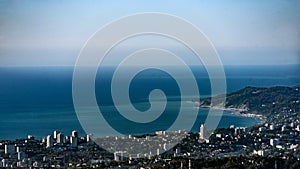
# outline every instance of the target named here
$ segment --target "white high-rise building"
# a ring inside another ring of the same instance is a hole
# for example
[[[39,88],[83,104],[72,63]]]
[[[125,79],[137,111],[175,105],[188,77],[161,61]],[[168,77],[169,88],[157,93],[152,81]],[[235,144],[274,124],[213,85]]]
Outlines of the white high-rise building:
[[[166,143],[163,144],[163,149],[165,150],[169,150],[169,145]]]
[[[205,124],[201,124],[200,129],[200,139],[205,139],[206,133],[206,129],[204,125]]]
[[[72,137],[78,137],[78,131],[74,130],[73,132],[72,130]]]
[[[64,138],[65,143],[70,143],[70,137],[72,136],[65,136],[65,140]]]
[[[269,127],[270,130],[275,130],[275,128],[274,124],[271,124]]]
[[[51,135],[48,135],[47,138],[46,148],[52,147],[53,145],[53,139]]]
[[[2,167],[8,167],[8,162],[7,161],[9,160],[5,159],[2,159]]]
[[[62,133],[59,133],[57,134],[56,143],[60,144],[63,144],[64,142],[64,135]]]
[[[13,145],[9,145],[5,144],[5,154],[14,154],[15,152],[15,146]]]
[[[118,152],[114,152],[114,160],[117,161],[123,161],[124,159],[123,160],[124,156],[124,153],[127,153],[123,151],[116,151]]]
[[[18,147],[20,146],[16,147],[16,151],[17,153],[21,151],[20,147]]]
[[[159,156],[160,154],[160,150],[161,149],[157,148],[157,152],[156,155]]]
[[[53,133],[53,138],[56,139],[57,139],[57,135],[61,132],[57,130],[56,129]]]
[[[19,152],[18,153],[18,160],[22,160],[28,156],[23,152],[21,151]]]
[[[91,145],[93,142],[92,137],[93,135],[91,134],[87,134],[86,139],[88,145]]]
[[[78,137],[75,137],[71,136],[70,138],[70,142],[72,147],[77,147],[78,141]]]

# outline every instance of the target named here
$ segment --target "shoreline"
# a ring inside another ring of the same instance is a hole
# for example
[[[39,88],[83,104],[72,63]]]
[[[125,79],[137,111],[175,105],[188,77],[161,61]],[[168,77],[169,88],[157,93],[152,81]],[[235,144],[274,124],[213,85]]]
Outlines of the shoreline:
[[[232,108],[217,106],[193,106],[196,108],[201,109],[199,108],[208,109],[213,109],[217,110],[230,111],[231,113],[232,114],[243,117],[250,117],[259,119],[261,121],[257,124],[261,124],[265,123],[265,122],[267,118],[266,116],[260,114],[248,113],[248,109],[238,108]]]

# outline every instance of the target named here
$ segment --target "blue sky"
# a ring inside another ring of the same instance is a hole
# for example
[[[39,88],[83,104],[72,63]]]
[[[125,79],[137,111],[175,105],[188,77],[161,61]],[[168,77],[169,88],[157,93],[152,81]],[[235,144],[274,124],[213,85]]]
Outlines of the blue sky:
[[[217,50],[224,65],[257,65],[300,64],[300,1],[286,0],[280,0],[266,1],[268,0],[236,1],[232,0],[216,1],[206,0],[208,1],[153,1],[149,2],[133,1],[65,1],[61,0],[43,1],[18,1],[0,0],[0,66],[53,66],[74,65],[80,50],[84,44],[93,33],[107,23],[127,15],[143,12],[160,12],[175,15],[185,19],[192,23],[205,33]]]

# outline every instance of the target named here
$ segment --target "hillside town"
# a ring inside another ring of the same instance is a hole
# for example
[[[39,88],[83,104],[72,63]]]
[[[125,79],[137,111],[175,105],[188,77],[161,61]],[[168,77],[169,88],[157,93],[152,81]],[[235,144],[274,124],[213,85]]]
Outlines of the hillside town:
[[[79,133],[76,129],[70,133],[63,133],[57,130],[40,139],[30,135],[26,138],[22,138],[14,140],[0,140],[0,167],[15,168],[190,168],[214,168],[220,166],[224,168],[300,168],[300,126],[299,97],[295,96],[299,94],[299,86],[292,89],[295,94],[290,100],[286,99],[290,104],[267,114],[261,119],[261,123],[251,127],[246,127],[230,125],[228,128],[218,128],[212,132],[207,130],[205,124],[199,124],[199,132],[180,131],[158,131],[154,133],[139,135],[115,136],[108,136],[100,138],[93,138],[92,134]],[[277,104],[270,102],[270,105],[266,104],[259,104],[263,108]],[[252,89],[247,93],[253,93]],[[237,101],[237,96],[233,98]],[[269,100],[275,98],[269,97]]]
[[[37,168],[67,168],[110,168],[108,167],[116,168],[120,167],[127,168],[135,168],[157,166],[163,166],[173,165],[172,161],[181,159],[180,168],[198,168],[192,163],[198,159],[219,159],[231,157],[258,157],[278,158],[284,161],[290,159],[300,160],[300,116],[296,113],[286,113],[285,120],[274,120],[273,123],[266,123],[256,126],[248,128],[231,126],[228,128],[217,129],[207,140],[203,137],[206,131],[204,125],[200,126],[199,133],[195,133],[184,131],[169,132],[159,131],[154,134],[150,135],[114,137],[107,137],[100,139],[102,145],[107,144],[115,145],[117,139],[124,143],[125,147],[130,147],[130,141],[133,145],[139,142],[145,146],[152,144],[153,142],[160,141],[163,154],[158,151],[151,153],[129,154],[129,150],[119,150],[113,153],[102,148],[91,139],[92,135],[88,135],[81,137],[77,131],[73,131],[69,136],[64,136],[64,134],[58,131],[39,140],[33,136],[23,139],[18,139],[13,141],[3,140],[0,143],[0,153],[1,167],[18,168],[26,168],[30,167]],[[175,145],[170,144],[175,136],[181,132],[186,136],[179,144]],[[256,166],[262,165],[254,160],[251,165]],[[189,162],[182,162],[186,160]]]

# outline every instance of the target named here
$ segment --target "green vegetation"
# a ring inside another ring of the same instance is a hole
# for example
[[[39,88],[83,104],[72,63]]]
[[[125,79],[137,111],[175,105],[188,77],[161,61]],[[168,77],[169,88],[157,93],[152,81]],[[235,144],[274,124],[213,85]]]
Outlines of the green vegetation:
[[[246,109],[250,113],[261,114],[267,116],[274,114],[272,113],[289,112],[300,112],[300,85],[293,87],[283,87],[279,86],[267,88],[249,87],[244,88],[235,92],[231,93],[226,96],[226,100],[225,107],[228,108]],[[210,102],[211,98],[205,98],[200,100],[200,107],[210,106]],[[215,96],[218,97],[220,96]]]

